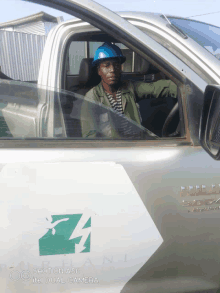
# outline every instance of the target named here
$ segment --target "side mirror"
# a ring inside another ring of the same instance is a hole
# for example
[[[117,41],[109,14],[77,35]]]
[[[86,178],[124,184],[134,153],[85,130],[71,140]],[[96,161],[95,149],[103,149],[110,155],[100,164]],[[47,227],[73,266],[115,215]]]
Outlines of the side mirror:
[[[200,130],[199,134],[200,142],[202,146],[207,152],[211,156],[216,160],[220,160],[220,86],[216,85],[208,85],[205,90],[203,107],[202,112],[200,123]]]

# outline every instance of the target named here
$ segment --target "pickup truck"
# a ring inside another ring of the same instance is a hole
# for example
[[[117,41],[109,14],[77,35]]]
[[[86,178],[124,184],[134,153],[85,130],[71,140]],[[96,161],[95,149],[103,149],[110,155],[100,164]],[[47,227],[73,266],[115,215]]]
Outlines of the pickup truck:
[[[10,80],[2,73],[0,81],[0,183],[1,192],[0,219],[1,242],[0,247],[0,292],[67,292],[119,292],[123,293],[132,292],[214,292],[220,290],[219,244],[220,234],[220,141],[219,137],[220,83],[220,63],[217,52],[220,47],[219,28],[203,23],[168,15],[134,12],[115,13],[92,1],[86,0],[32,0],[31,2],[51,7],[78,17],[61,23],[52,29],[48,36],[41,62],[37,84]],[[178,86],[178,98],[145,99],[139,102],[142,125],[138,125],[109,108],[85,98],[85,93],[100,82],[98,74],[91,65],[95,50],[106,41],[119,45],[126,58],[121,79],[154,83],[161,79],[171,80]],[[116,140],[103,132],[103,115],[111,115],[115,129],[125,120],[130,125],[131,133]],[[81,109],[85,106],[97,121],[96,137],[90,138],[82,137],[81,122],[88,117]]]

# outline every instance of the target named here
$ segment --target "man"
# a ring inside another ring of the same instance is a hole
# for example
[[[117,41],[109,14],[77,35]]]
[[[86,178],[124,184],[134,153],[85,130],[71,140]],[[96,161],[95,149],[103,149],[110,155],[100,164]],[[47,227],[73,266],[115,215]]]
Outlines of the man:
[[[97,74],[101,77],[101,81],[98,85],[94,87],[86,94],[85,98],[104,105],[131,119],[138,124],[142,124],[137,102],[141,99],[148,98],[154,98],[170,96],[176,98],[177,96],[177,87],[171,80],[162,80],[152,83],[139,82],[125,81],[121,82],[121,75],[122,65],[126,60],[119,47],[110,43],[105,43],[99,47],[95,53],[94,59],[92,65],[97,67]],[[90,137],[90,135],[96,135],[95,125],[92,121],[88,126],[88,121],[82,124],[82,129],[83,137]],[[117,132],[112,129],[108,132],[110,137],[117,137]],[[103,120],[109,119],[107,118]]]

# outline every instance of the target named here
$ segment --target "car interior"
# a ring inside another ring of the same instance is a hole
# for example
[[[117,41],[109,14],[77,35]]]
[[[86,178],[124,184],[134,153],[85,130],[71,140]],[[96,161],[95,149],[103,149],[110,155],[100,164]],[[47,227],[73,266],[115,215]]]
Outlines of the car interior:
[[[112,37],[106,34],[98,32],[92,32],[90,33],[75,34],[69,41],[66,51],[65,63],[62,84],[63,89],[85,96],[88,91],[95,86],[100,83],[100,78],[96,71],[96,68],[92,68],[92,62],[95,50],[105,42],[111,42],[120,47],[123,54],[126,58],[126,62],[123,64],[122,71],[122,80],[127,80],[147,82],[152,82],[152,76],[153,78],[153,82],[163,79],[170,79],[149,62],[122,44]],[[147,99],[139,100],[139,108],[142,120],[142,126],[153,132],[155,134],[160,137],[180,137],[181,133],[180,129],[178,105],[177,99],[170,97],[165,98]]]

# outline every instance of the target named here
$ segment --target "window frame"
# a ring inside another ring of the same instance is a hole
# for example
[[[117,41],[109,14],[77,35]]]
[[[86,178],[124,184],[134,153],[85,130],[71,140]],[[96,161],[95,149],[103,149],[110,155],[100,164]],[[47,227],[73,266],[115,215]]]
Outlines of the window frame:
[[[172,145],[175,141],[175,145],[180,142],[181,146],[184,140],[187,144],[191,144],[191,142],[189,138],[189,133],[187,130],[185,137],[184,136],[179,138],[162,138],[156,142],[161,141],[162,146],[163,144],[167,145],[168,141],[171,140]],[[109,140],[109,141],[102,142],[102,144],[108,144],[108,142],[111,146],[115,146],[115,142],[118,146],[120,142],[121,145],[127,146],[125,145],[130,145],[133,143],[130,141],[116,141],[114,142]],[[135,145],[138,143],[138,145],[143,145],[147,146],[146,144],[150,143],[150,141],[146,140],[148,141],[134,141]],[[58,139],[54,139],[53,142],[43,139],[44,140],[43,144],[48,142],[51,147],[54,143],[58,143]],[[78,142],[76,141],[78,140],[73,140],[70,142],[69,140],[67,143],[68,146],[72,145],[73,146],[72,144],[78,143],[78,145],[82,143],[82,141]],[[174,77],[172,75],[172,80],[176,81],[176,83],[180,86],[184,86],[181,82]],[[65,46],[67,49],[67,44],[70,40],[71,42],[71,37],[74,38],[77,34],[73,32],[70,37],[68,41],[66,42]],[[92,30],[91,29],[89,33],[94,34],[95,31],[98,35],[101,32],[96,29]],[[185,117],[182,121],[186,121],[186,113],[184,115],[184,110],[179,113],[184,117]],[[182,93],[180,98],[179,96],[179,104],[181,108],[182,106]],[[31,141],[36,140],[41,146],[41,141],[42,139],[38,138],[40,139],[34,139]],[[24,146],[25,145],[27,144],[27,140],[25,143],[24,140],[20,140]],[[83,145],[88,142],[91,146],[91,141],[84,141]],[[85,29],[84,32],[76,33],[78,34],[85,34]],[[150,56],[149,58],[148,56],[147,60],[151,62]],[[65,67],[65,62],[63,62],[63,67]],[[98,144],[101,140],[97,140]],[[62,141],[66,139],[65,138],[60,140]],[[94,145],[94,141],[93,140],[92,145]],[[64,60],[66,59],[62,58],[60,59]],[[151,63],[155,64],[155,61]],[[158,67],[157,65],[158,69],[160,69],[159,65]],[[164,67],[163,70],[160,71],[165,71]],[[185,127],[185,122],[183,124]],[[61,76],[64,77],[64,75]],[[11,140],[14,141],[16,140]]]

